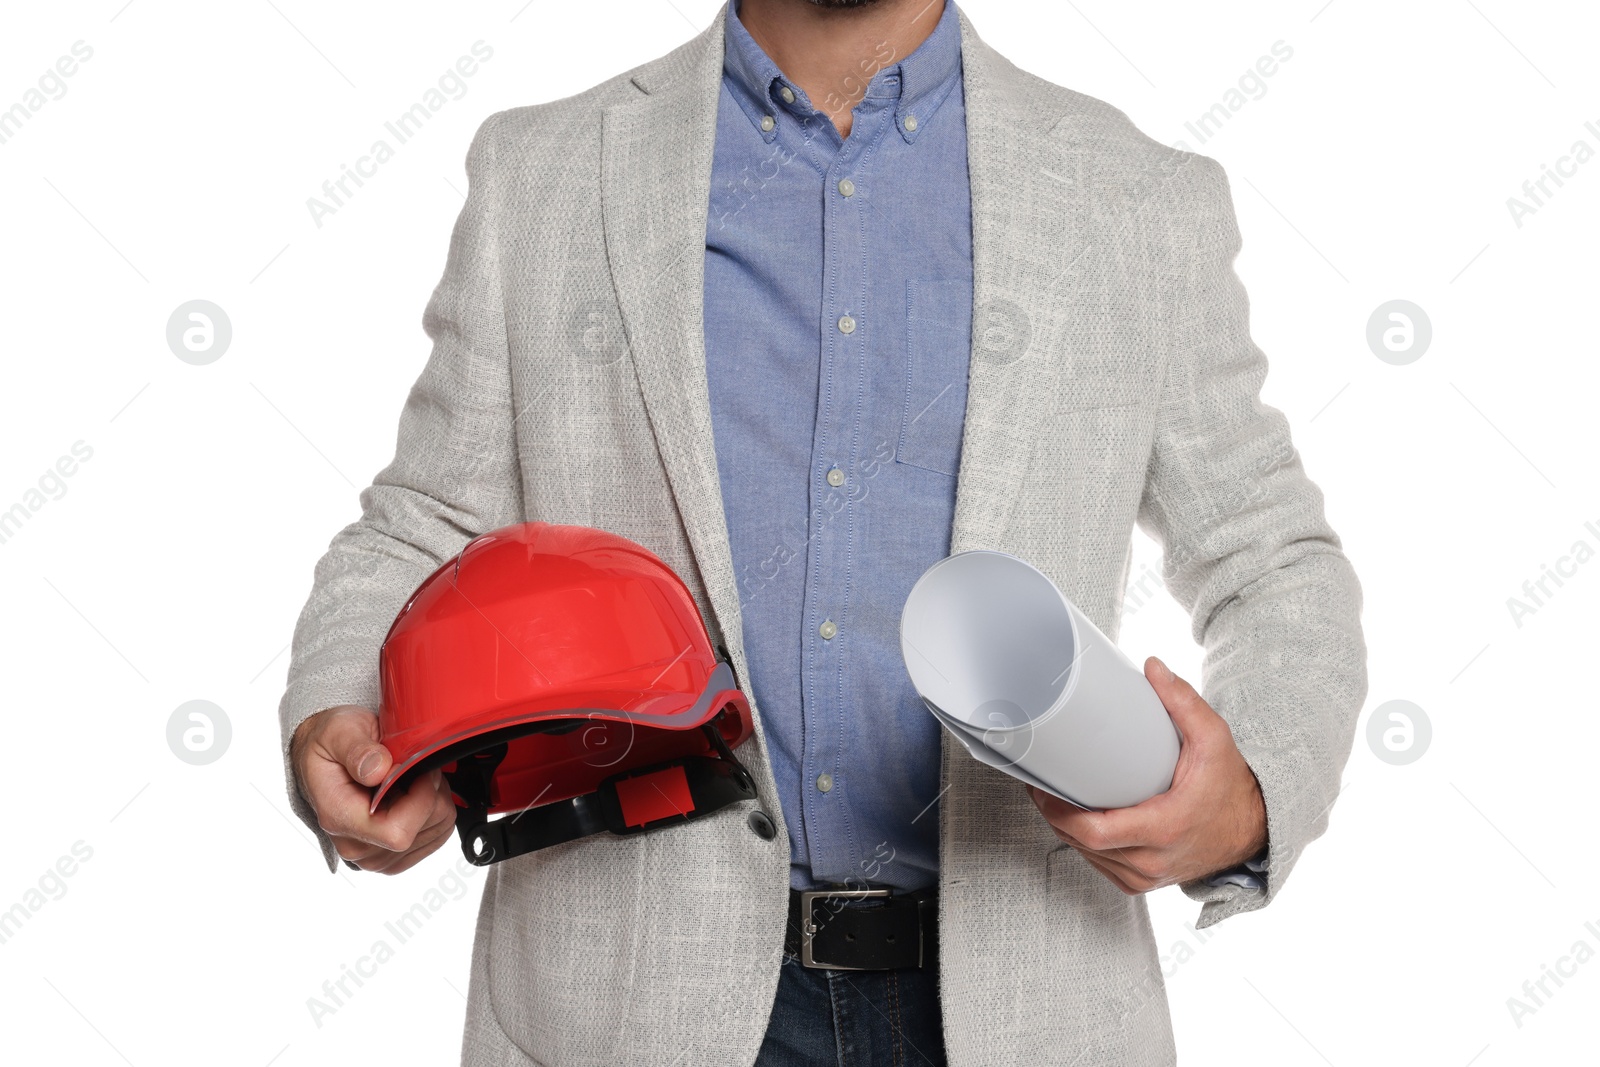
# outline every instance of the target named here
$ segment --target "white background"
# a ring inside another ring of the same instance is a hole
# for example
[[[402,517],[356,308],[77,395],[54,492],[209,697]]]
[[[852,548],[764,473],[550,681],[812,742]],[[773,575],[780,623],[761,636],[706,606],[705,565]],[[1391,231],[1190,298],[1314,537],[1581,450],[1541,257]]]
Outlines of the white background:
[[[492,111],[566,96],[675,47],[713,19],[717,0],[314,4],[301,0],[8,4],[0,40],[0,108],[11,106],[80,39],[94,54],[0,151],[5,324],[0,510],[19,502],[79,440],[94,452],[1,548],[8,828],[0,863],[0,907],[44,901],[0,947],[0,1059],[91,1064],[446,1063],[456,1059],[480,874],[453,883],[453,847],[398,879],[327,870],[283,797],[276,716],[292,625],[327,540],[357,514],[356,492],[391,456],[397,412],[429,349],[419,324],[466,187],[462,163],[473,130]],[[1581,139],[1600,151],[1599,15],[1591,4],[1453,0],[1236,3],[972,0],[964,6],[982,36],[1024,69],[1116,104],[1153,137],[1219,158],[1232,178],[1255,338],[1272,361],[1265,398],[1283,411],[1363,584],[1372,689],[1327,837],[1312,846],[1273,906],[1194,935],[1197,906],[1170,888],[1151,898],[1183,1063],[1231,1063],[1265,1046],[1274,1065],[1592,1062],[1600,959],[1581,966],[1518,1025],[1506,1003],[1581,940],[1600,952],[1593,792],[1600,559],[1583,565],[1518,626],[1506,603],[1581,540],[1600,550],[1594,409],[1600,158],[1585,165],[1518,227],[1506,202]],[[480,39],[495,50],[466,88],[319,229],[305,203]],[[440,882],[460,893],[319,1027],[306,1003]],[[1200,658],[1181,611],[1165,596],[1129,608],[1120,643],[1136,660],[1154,652],[1195,678]],[[180,363],[164,339],[168,315],[196,297],[224,307],[235,330],[231,349],[211,366]],[[1405,367],[1376,359],[1364,336],[1373,309],[1394,298],[1415,301],[1433,321],[1432,347]],[[1432,721],[1432,746],[1410,765],[1383,763],[1365,740],[1371,710],[1393,698],[1416,702]],[[225,708],[234,735],[221,760],[191,767],[167,748],[167,718],[191,698]],[[1186,128],[1280,40],[1294,55],[1203,145]],[[47,875],[77,844],[93,853],[66,877]],[[1160,555],[1140,538],[1133,579]]]

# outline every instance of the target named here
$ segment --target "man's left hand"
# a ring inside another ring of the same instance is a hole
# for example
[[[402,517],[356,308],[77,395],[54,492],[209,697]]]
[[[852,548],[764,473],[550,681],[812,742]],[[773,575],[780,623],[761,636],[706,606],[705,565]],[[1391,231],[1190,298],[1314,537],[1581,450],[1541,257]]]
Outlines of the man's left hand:
[[[1169,790],[1134,806],[1087,812],[1028,785],[1032,798],[1059,838],[1071,846],[1126,894],[1132,895],[1210,875],[1251,859],[1265,847],[1268,837],[1265,805],[1257,780],[1235,744],[1229,726],[1192,687],[1153,656],[1145,662],[1145,674],[1169,714],[1181,738],[1181,750]]]

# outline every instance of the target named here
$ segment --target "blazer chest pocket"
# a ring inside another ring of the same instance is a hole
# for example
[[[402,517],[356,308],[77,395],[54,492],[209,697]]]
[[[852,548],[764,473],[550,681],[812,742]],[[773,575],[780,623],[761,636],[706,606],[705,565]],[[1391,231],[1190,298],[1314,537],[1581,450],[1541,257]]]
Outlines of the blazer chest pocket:
[[[953,477],[957,474],[966,406],[972,324],[972,279],[963,277],[908,280],[905,294],[904,399],[895,456],[897,462]]]

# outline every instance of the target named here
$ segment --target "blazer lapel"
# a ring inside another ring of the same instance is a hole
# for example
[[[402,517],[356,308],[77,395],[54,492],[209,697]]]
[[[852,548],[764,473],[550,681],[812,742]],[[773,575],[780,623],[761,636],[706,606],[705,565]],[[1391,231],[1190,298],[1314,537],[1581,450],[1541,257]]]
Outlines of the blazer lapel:
[[[704,248],[723,50],[724,8],[705,31],[633,78],[643,95],[605,109],[602,134],[602,209],[607,253],[621,312],[654,436],[712,611],[712,620],[737,662],[742,662],[742,637],[736,585],[719,484],[706,375],[703,324]]]
[[[1026,476],[1039,421],[1049,412],[1056,383],[1054,371],[1074,312],[1069,278],[1089,241],[1082,195],[1090,159],[1071,142],[1051,136],[1061,114],[1049,111],[1028,77],[978,38],[964,12],[960,14],[973,236],[973,334],[968,396],[951,551],[981,547],[1002,548]]]

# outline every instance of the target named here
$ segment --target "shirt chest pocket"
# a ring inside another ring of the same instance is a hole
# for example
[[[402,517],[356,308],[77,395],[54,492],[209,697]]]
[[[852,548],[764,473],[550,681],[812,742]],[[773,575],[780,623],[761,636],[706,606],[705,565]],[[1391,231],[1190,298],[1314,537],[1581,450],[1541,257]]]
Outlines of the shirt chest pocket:
[[[914,279],[906,284],[904,344],[902,350],[904,394],[895,461],[953,477],[957,474],[966,404],[972,324],[972,283],[970,277]]]

